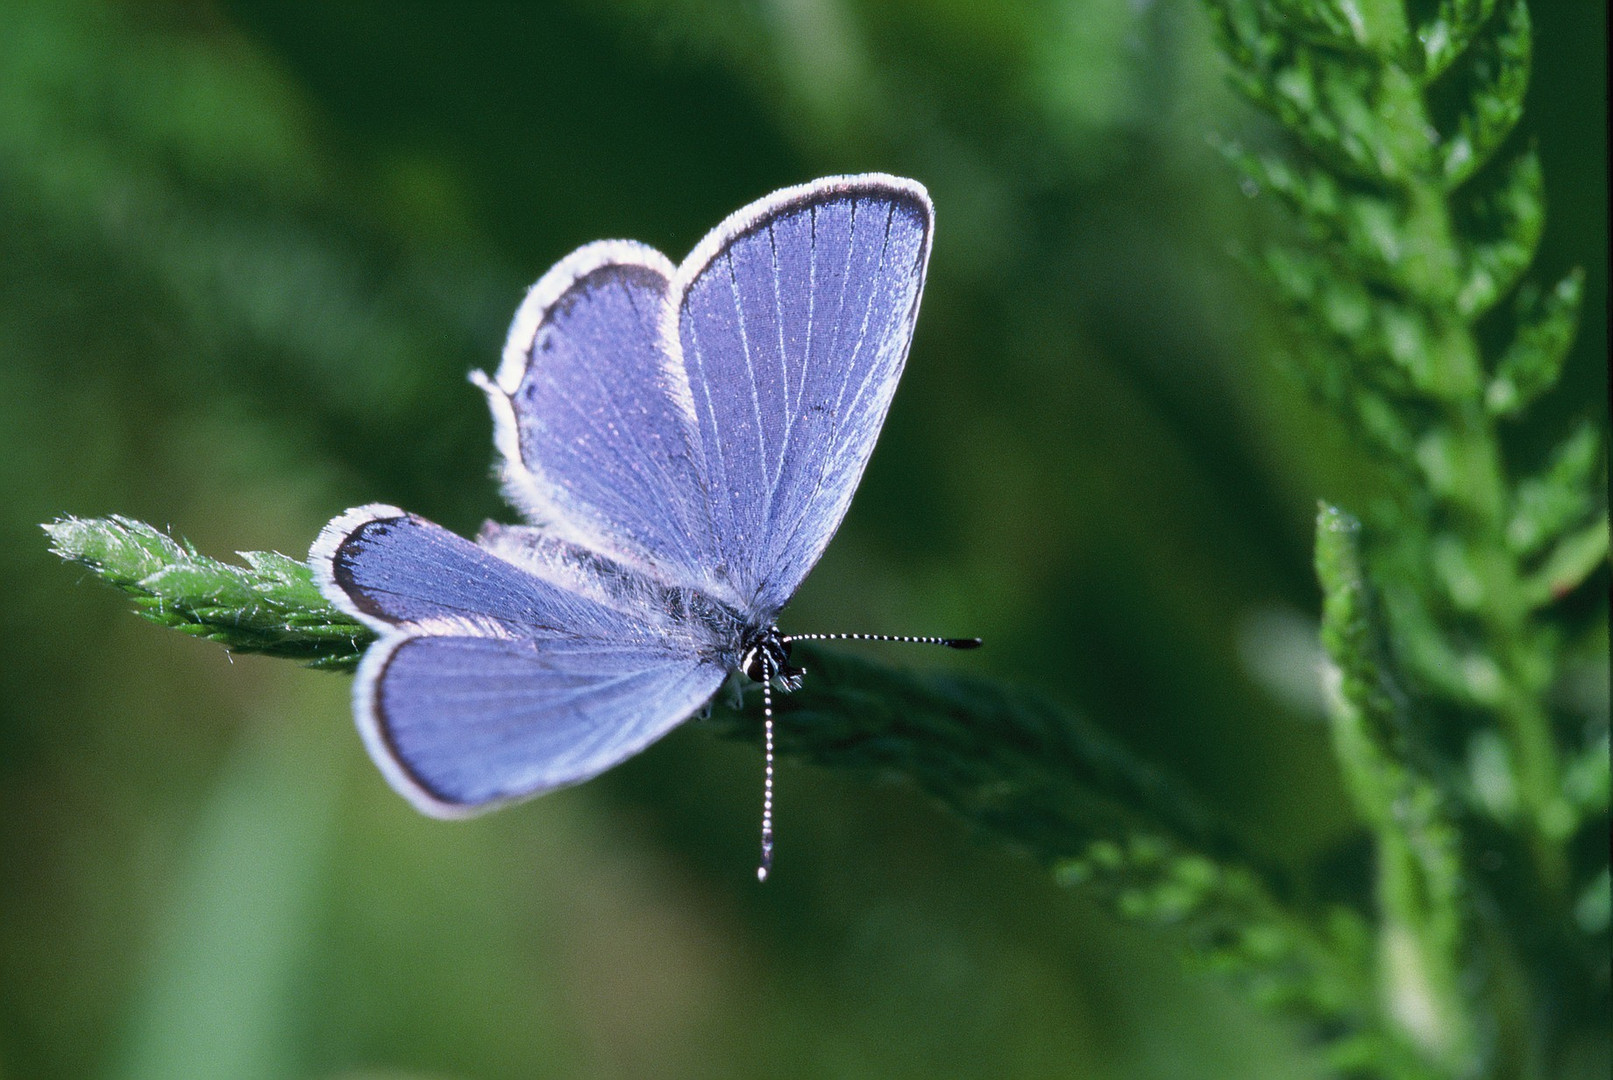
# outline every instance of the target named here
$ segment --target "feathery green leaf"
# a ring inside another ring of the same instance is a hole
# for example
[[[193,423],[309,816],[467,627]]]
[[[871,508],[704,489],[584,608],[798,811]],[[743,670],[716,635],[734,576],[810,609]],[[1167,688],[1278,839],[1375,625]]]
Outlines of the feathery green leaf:
[[[1494,32],[1480,37],[1467,58],[1465,100],[1450,134],[1442,141],[1441,168],[1447,188],[1453,190],[1465,183],[1485,165],[1506,140],[1522,116],[1532,60],[1531,30],[1527,6],[1520,0],[1505,0],[1502,11],[1495,15]],[[1442,57],[1447,64],[1461,54],[1454,52]]]
[[[42,526],[50,538],[53,554],[87,568],[100,579],[134,598],[136,613],[152,622],[224,645],[232,651],[258,653],[300,660],[312,667],[350,671],[374,633],[330,605],[314,585],[305,563],[273,552],[242,552],[248,566],[234,566],[198,554],[192,546],[142,522],[115,516],[101,519],[66,517]]]
[[[1422,48],[1424,76],[1430,80],[1439,77],[1451,63],[1464,54],[1481,28],[1490,17],[1496,5],[1496,0],[1440,0],[1436,12],[1427,22],[1416,28],[1415,35]]]
[[[1554,449],[1545,467],[1540,473],[1519,482],[1513,498],[1512,512],[1506,526],[1506,538],[1512,551],[1524,558],[1532,557],[1590,516],[1597,502],[1593,486],[1602,458],[1602,440],[1596,428],[1586,421]]]
[[[1467,231],[1476,238],[1463,245],[1464,280],[1456,300],[1456,312],[1470,321],[1487,312],[1502,298],[1513,291],[1533,261],[1544,226],[1544,180],[1538,156],[1531,151],[1522,154],[1510,163],[1498,180],[1475,198],[1471,212],[1472,224]]]
[[[1474,1007],[1467,999],[1469,938],[1466,888],[1459,833],[1452,818],[1449,794],[1427,769],[1428,750],[1415,742],[1419,724],[1410,699],[1397,674],[1387,628],[1366,573],[1358,522],[1335,508],[1323,506],[1317,524],[1317,570],[1323,589],[1323,641],[1335,670],[1331,712],[1335,748],[1356,805],[1378,839],[1378,894],[1383,922],[1378,934],[1386,1010],[1412,1043],[1457,1075],[1471,1071],[1478,1063],[1481,1038],[1473,1023]]]
[[[1517,415],[1556,383],[1576,333],[1583,296],[1584,273],[1577,269],[1564,277],[1554,288],[1544,291],[1531,284],[1520,288],[1516,303],[1516,330],[1512,341],[1495,366],[1495,373],[1486,390],[1485,405],[1491,415],[1501,417]]]
[[[1338,909],[1319,920],[1287,902],[1281,876],[1261,867],[1220,825],[1184,795],[1182,785],[1138,760],[1093,727],[1036,695],[1009,691],[983,680],[910,674],[886,669],[851,656],[803,645],[798,654],[811,674],[800,691],[775,699],[778,753],[816,764],[901,775],[978,829],[988,840],[1020,849],[1051,866],[1060,883],[1091,889],[1124,919],[1185,929],[1202,963],[1229,977],[1260,1002],[1326,1030],[1341,1045],[1365,1041],[1381,1048],[1396,1039],[1379,1021],[1370,974],[1368,937],[1358,918]],[[752,685],[742,707],[718,709],[704,725],[727,736],[759,742],[760,691]]]
[[[1599,520],[1563,538],[1550,553],[1538,570],[1525,579],[1523,586],[1527,604],[1532,608],[1544,607],[1562,598],[1580,586],[1596,568],[1609,560],[1609,521],[1605,512]]]

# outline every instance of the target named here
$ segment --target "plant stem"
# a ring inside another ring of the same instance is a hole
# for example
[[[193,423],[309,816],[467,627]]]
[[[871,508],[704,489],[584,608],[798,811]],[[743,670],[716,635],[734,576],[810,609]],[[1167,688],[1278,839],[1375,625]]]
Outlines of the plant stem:
[[[1467,605],[1477,616],[1498,677],[1492,705],[1512,756],[1522,813],[1541,880],[1550,894],[1560,898],[1568,883],[1562,844],[1559,752],[1541,699],[1545,688],[1542,669],[1529,645],[1532,618],[1519,563],[1506,538],[1511,492],[1495,422],[1485,405],[1488,376],[1471,317],[1459,313],[1463,260],[1447,186],[1437,161],[1426,83],[1397,62],[1383,71],[1381,123],[1390,131],[1404,172],[1396,178],[1405,187],[1406,211],[1402,224],[1408,258],[1403,277],[1434,325],[1427,338],[1434,351],[1429,389],[1439,402],[1440,418],[1424,436],[1418,455],[1446,527],[1458,536],[1466,558],[1483,583],[1484,594]],[[1372,5],[1373,40],[1383,42],[1386,55],[1406,58],[1407,21],[1401,0],[1380,0]]]
[[[1360,523],[1333,508],[1324,506],[1317,519],[1317,571],[1324,593],[1323,638],[1337,677],[1330,710],[1336,752],[1354,803],[1376,838],[1378,863],[1379,969],[1384,1010],[1429,1059],[1457,1076],[1471,1072],[1480,1054],[1479,1022],[1463,981],[1469,948],[1461,839],[1450,812],[1448,796],[1428,773],[1414,735],[1419,725],[1395,670],[1384,625],[1362,556]]]
[[[778,752],[830,768],[856,767],[900,774],[977,828],[995,844],[1018,848],[1051,867],[1060,883],[1091,889],[1123,918],[1183,929],[1206,965],[1228,975],[1256,1000],[1325,1032],[1339,1067],[1359,1076],[1359,1061],[1376,1062],[1381,1075],[1407,1080],[1430,1076],[1405,1038],[1383,1020],[1372,981],[1367,931],[1356,916],[1340,909],[1308,911],[1292,902],[1282,875],[1265,867],[1183,793],[1182,786],[1142,763],[1090,725],[1036,695],[1006,690],[983,680],[917,676],[884,668],[845,654],[797,646],[809,673],[802,690],[774,699]],[[758,707],[719,710],[706,724],[729,736],[759,741]]]

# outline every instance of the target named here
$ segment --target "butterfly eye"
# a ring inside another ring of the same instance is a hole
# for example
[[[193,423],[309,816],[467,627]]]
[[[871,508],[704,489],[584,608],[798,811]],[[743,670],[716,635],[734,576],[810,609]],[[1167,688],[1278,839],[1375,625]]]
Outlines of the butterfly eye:
[[[741,669],[752,681],[762,683],[770,677],[788,679],[800,673],[788,665],[793,646],[773,628],[757,638],[743,653],[741,659]]]
[[[760,643],[747,650],[743,657],[743,670],[747,677],[758,684],[766,681],[769,674],[768,668],[771,667],[773,675],[780,670],[776,655],[770,655],[773,651],[767,643]]]

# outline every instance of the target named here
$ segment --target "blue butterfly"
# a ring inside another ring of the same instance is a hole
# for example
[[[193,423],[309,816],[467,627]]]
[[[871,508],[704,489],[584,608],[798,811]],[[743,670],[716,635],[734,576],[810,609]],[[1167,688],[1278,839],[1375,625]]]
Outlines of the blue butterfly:
[[[774,621],[823,552],[846,512],[892,399],[911,340],[932,242],[934,209],[923,186],[908,179],[868,174],[829,178],[776,192],[730,215],[678,267],[653,248],[625,240],[590,243],[561,261],[531,289],[514,319],[496,376],[472,373],[492,409],[503,491],[529,525],[486,525],[474,543],[394,506],[369,505],[349,510],[326,525],[309,554],[317,582],[330,602],[380,632],[356,671],[353,709],[366,746],[391,785],[427,815],[461,817],[587,779],[642,750],[700,709],[734,671],[764,684],[767,746],[762,877],[772,851],[771,685],[797,689],[802,671],[790,665],[790,642],[822,635],[784,636]],[[971,647],[975,639],[903,639]]]

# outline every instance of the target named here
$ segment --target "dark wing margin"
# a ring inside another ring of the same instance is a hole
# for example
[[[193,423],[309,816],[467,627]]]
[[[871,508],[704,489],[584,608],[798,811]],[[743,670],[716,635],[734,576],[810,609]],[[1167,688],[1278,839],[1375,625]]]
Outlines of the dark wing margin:
[[[933,235],[933,208],[922,184],[881,174],[831,178],[776,193],[732,215],[698,245],[673,278],[664,333],[686,373],[697,436],[693,449],[711,497],[710,513],[720,572],[726,575],[742,603],[766,619],[783,606],[820,556],[843,517],[873,448],[900,376],[913,332]]]
[[[314,542],[309,563],[320,591],[335,605],[381,633],[401,628],[412,632],[518,638],[563,632],[592,638],[617,633],[625,617],[603,604],[538,578],[444,528],[392,506],[372,504],[347,511],[330,522]]]

